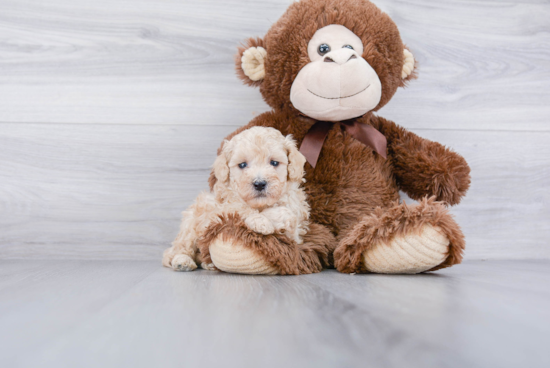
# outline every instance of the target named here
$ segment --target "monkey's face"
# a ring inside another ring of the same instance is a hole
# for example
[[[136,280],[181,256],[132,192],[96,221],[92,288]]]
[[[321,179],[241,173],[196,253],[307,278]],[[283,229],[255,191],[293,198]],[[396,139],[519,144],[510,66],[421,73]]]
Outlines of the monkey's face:
[[[362,56],[363,52],[363,46],[360,38],[344,26],[334,24],[319,29],[309,41],[307,50],[310,62],[300,70],[292,85],[290,93],[290,99],[294,107],[304,114],[317,120],[339,121],[353,118],[364,114],[376,107],[380,101],[382,88],[380,80],[376,72]]]
[[[405,86],[406,82],[414,77],[415,59],[403,44],[397,27],[390,17],[367,0],[356,1],[340,0],[300,0],[292,3],[286,12],[270,29],[264,38],[249,39],[236,58],[238,75],[246,84],[259,87],[264,100],[274,109],[294,110],[317,120],[340,121],[362,116],[370,111],[377,111],[390,100],[399,87]]]

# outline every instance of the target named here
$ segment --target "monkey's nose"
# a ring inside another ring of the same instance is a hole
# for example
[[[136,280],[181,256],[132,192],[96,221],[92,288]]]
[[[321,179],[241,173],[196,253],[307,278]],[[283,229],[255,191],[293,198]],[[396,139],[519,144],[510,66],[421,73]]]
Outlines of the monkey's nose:
[[[347,48],[343,48],[343,49],[331,52],[324,56],[323,61],[326,62],[333,62],[342,65],[353,59],[357,58],[356,52]]]
[[[254,188],[258,191],[263,191],[267,185],[267,182],[264,180],[255,180],[253,184]]]

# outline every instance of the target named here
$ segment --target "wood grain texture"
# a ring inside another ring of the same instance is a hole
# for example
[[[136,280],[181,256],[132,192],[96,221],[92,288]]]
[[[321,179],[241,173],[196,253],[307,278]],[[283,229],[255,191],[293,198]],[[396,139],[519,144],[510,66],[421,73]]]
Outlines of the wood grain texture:
[[[0,0],[0,258],[156,259],[176,234],[180,213],[206,185],[206,178],[222,137],[268,108],[256,90],[241,85],[233,73],[233,56],[239,42],[251,36],[262,36],[284,11],[291,0],[245,1],[116,0],[106,1],[74,0]],[[547,1],[479,0],[413,1],[381,0],[375,2],[395,20],[405,41],[419,62],[419,77],[378,113],[432,140],[443,142],[465,156],[473,168],[473,186],[463,203],[453,210],[467,237],[466,259],[505,258],[550,258],[550,248],[544,245],[550,236],[549,166],[550,72],[550,6]]]
[[[292,276],[245,276],[206,271],[179,273],[160,267],[156,261],[38,261],[0,261],[0,365],[4,367],[261,367],[450,367],[548,367],[550,356],[547,347],[550,342],[550,264],[546,261],[503,261],[469,262],[433,275],[393,276],[383,275],[350,275],[329,271],[314,275]]]
[[[267,110],[257,90],[240,85],[233,72],[233,56],[240,41],[252,36],[262,36],[284,11],[291,1],[285,0],[255,2],[234,0],[187,1],[123,0],[103,1],[75,0],[1,0],[0,29],[0,122],[55,123],[186,124],[243,125],[256,113]],[[397,95],[380,114],[410,128],[451,129],[549,130],[550,98],[550,7],[547,1],[480,0],[412,1],[378,0],[377,4],[395,20],[405,41],[419,62],[419,79]]]
[[[172,126],[53,124],[5,124],[0,138],[0,258],[160,259],[161,251],[168,246],[177,233],[181,211],[186,208],[201,190],[207,189],[207,180],[216,150],[223,137],[236,128],[228,126]],[[549,209],[550,151],[548,132],[517,132],[416,130],[421,136],[447,144],[465,156],[472,168],[472,187],[463,203],[452,209],[467,237],[466,259],[550,258],[550,248],[543,246],[550,237]]]

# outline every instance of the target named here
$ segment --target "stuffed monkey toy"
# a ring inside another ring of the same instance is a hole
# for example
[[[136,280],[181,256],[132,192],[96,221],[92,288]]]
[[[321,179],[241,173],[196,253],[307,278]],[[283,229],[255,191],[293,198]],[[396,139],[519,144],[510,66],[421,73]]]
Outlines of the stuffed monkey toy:
[[[281,235],[265,236],[253,234],[234,216],[214,225],[202,241],[201,252],[221,270],[243,273],[257,273],[259,263],[272,274],[293,274],[317,272],[330,265],[344,273],[395,273],[410,274],[441,269],[461,262],[465,244],[462,232],[446,208],[458,204],[470,186],[469,166],[460,155],[438,143],[424,139],[374,113],[388,103],[397,90],[415,77],[415,58],[402,42],[396,24],[368,0],[303,0],[293,3],[263,38],[250,38],[239,51],[236,60],[237,74],[247,85],[256,86],[272,110],[260,115],[228,137],[252,126],[274,127],[285,135],[292,134],[307,160],[305,189],[311,210],[311,228],[306,241],[300,246]],[[412,206],[399,202],[399,189],[419,203]],[[239,263],[238,268],[224,267],[228,260]],[[210,178],[211,189],[217,179],[213,173]]]

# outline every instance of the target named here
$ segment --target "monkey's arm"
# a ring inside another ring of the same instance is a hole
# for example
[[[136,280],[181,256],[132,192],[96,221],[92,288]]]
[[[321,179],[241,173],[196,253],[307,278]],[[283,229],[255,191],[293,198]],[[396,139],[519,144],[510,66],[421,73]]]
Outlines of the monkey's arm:
[[[413,199],[417,200],[427,196],[435,196],[438,201],[443,201],[450,205],[458,204],[467,191],[470,185],[470,169],[464,158],[450,149],[438,143],[420,137],[413,133],[408,131],[392,122],[379,117],[373,117],[373,125],[386,136],[388,143],[388,158],[391,162],[397,182],[401,189]]]

